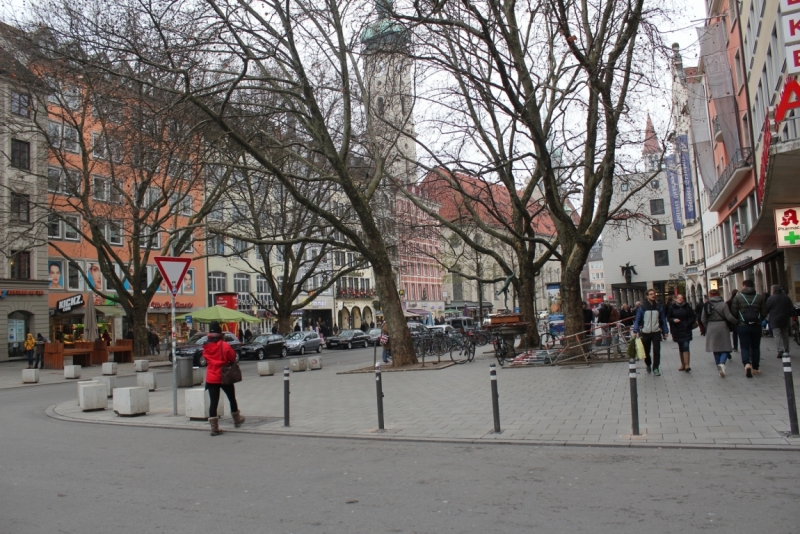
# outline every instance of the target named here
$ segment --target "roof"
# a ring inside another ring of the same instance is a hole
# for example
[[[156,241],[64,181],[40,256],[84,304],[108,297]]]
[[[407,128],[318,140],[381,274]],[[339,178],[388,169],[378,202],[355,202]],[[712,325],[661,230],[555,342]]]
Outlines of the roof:
[[[658,141],[650,115],[648,114],[647,118],[643,151],[644,156],[661,153],[661,148]]]
[[[470,205],[484,223],[504,228],[512,223],[511,199],[508,189],[502,184],[489,182],[463,173],[454,173],[440,168],[428,173],[420,184],[420,189],[426,192],[428,197],[440,203],[439,215],[450,221],[471,220],[472,216],[467,208],[465,196],[470,200]],[[533,216],[533,229],[538,234],[553,237],[556,233],[555,226],[547,211],[542,200],[530,199],[529,204],[529,211]],[[457,182],[460,192],[452,187],[451,180]]]

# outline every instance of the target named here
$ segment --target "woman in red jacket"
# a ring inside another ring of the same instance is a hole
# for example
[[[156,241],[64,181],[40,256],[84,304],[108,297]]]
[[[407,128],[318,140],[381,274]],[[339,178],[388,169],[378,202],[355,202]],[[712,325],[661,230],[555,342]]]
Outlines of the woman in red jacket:
[[[215,321],[210,324],[208,340],[203,347],[203,354],[207,362],[206,381],[205,389],[209,392],[210,401],[209,414],[209,423],[211,427],[211,435],[215,436],[223,433],[219,428],[219,418],[216,414],[220,396],[220,390],[224,391],[230,403],[231,413],[236,427],[240,427],[246,419],[240,414],[235,396],[235,389],[233,384],[227,385],[222,385],[222,366],[236,361],[236,354],[232,347],[224,341],[219,323]]]

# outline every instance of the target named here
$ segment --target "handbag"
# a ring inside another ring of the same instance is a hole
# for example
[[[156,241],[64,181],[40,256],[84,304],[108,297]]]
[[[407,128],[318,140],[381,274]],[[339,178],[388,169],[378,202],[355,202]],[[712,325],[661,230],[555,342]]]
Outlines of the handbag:
[[[221,381],[222,385],[231,385],[242,381],[242,375],[241,370],[238,364],[233,362],[223,365],[221,372]]]
[[[381,334],[379,341],[381,345],[385,345],[389,342],[389,338],[388,334]]]

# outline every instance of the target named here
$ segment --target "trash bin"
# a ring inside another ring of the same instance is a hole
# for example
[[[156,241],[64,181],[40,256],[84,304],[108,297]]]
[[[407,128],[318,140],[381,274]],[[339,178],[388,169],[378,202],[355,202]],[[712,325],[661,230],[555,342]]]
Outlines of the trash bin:
[[[177,365],[177,383],[178,387],[193,387],[193,357],[190,356],[186,357],[182,357],[178,356],[176,359]]]

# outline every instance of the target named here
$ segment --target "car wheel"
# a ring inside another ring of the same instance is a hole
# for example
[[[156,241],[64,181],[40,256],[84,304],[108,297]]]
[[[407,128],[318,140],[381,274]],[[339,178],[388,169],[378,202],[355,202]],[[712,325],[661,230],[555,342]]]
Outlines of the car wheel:
[[[348,342],[347,344],[347,348],[348,350],[352,349],[352,342]]]
[[[236,353],[235,362],[236,363],[238,364],[240,361],[240,354],[238,353]]]
[[[285,358],[287,355],[287,349],[284,347],[281,352],[280,357],[281,358]]]
[[[265,358],[265,354],[263,350],[259,350],[257,353],[257,358],[258,360],[262,360]]]
[[[322,344],[318,345],[316,351],[317,353],[321,353],[321,345]]]
[[[305,346],[301,346],[300,349],[299,353],[301,356],[305,354]]]
[[[364,342],[364,348],[368,348],[369,344],[369,342],[370,341],[366,340]]]
[[[198,362],[199,363],[199,367],[206,367],[207,365],[207,361],[204,356],[201,355]]]

